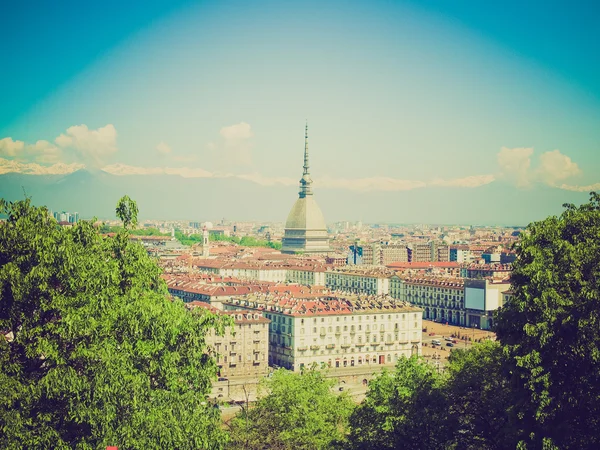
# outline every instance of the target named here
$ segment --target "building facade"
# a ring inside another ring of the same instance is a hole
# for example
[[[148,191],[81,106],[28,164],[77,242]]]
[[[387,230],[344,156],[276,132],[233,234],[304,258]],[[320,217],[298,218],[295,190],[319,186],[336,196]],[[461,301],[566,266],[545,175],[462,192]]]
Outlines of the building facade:
[[[502,307],[506,298],[507,300],[506,291],[510,291],[510,283],[507,279],[502,280],[486,279],[479,280],[473,279],[467,279],[465,282],[465,302],[467,326],[487,330],[493,328],[493,312]]]
[[[394,365],[401,356],[408,356],[421,353],[422,321],[422,310],[389,297],[358,298],[353,301],[336,300],[326,301],[271,301],[267,298],[249,298],[237,300],[227,307],[237,308],[241,307],[261,310],[271,321],[269,336],[269,357],[271,365],[283,367],[295,371],[313,367],[327,368]]]
[[[389,292],[389,281],[393,272],[383,268],[378,269],[370,268],[359,268],[353,267],[349,269],[338,268],[325,272],[325,286],[330,289],[360,294],[373,295],[387,295]]]
[[[401,277],[394,275],[390,280],[390,296],[408,302],[423,309],[423,319],[462,326],[467,324],[465,302],[464,279],[445,277]]]
[[[226,327],[224,335],[219,337],[212,328],[207,334],[206,341],[209,349],[215,358],[217,364],[219,377],[258,376],[264,376],[269,372],[268,361],[268,354],[269,348],[268,341],[270,320],[264,317],[262,313],[258,311],[236,310],[223,312],[200,302],[188,303],[189,308],[200,307],[217,314],[227,315],[233,319],[234,327]]]

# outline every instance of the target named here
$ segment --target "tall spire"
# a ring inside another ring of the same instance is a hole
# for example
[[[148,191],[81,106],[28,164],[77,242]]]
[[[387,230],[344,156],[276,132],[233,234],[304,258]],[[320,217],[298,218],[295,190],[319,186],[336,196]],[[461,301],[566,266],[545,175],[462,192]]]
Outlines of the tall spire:
[[[312,180],[309,173],[309,165],[308,142],[308,126],[306,121],[305,130],[305,141],[304,156],[303,175],[300,181],[300,186],[299,197],[302,198],[306,197],[308,195],[312,195],[312,190],[311,186],[312,184]]]
[[[309,174],[308,143],[308,126],[306,121],[305,130],[305,140],[304,159],[304,163],[303,170],[304,168],[303,174]]]

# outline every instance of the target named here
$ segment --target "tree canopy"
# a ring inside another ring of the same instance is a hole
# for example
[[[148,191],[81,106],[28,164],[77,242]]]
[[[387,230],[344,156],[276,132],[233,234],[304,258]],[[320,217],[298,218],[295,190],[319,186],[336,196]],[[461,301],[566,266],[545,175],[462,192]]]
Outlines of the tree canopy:
[[[555,446],[559,448],[600,448],[600,300],[600,195],[592,193],[589,203],[577,207],[568,203],[563,213],[529,225],[517,248],[518,257],[513,266],[512,281],[513,299],[498,312],[496,320],[496,332],[507,353],[514,361],[512,381],[517,391],[519,415],[525,426],[522,441],[534,448]]]
[[[220,427],[220,413],[205,403],[216,369],[215,362],[206,351],[205,334],[211,328],[222,330],[224,323],[217,317],[202,311],[188,311],[182,302],[169,298],[160,270],[140,245],[129,241],[129,230],[137,222],[137,207],[131,199],[124,198],[116,209],[125,226],[114,238],[102,238],[91,222],[83,221],[70,228],[59,226],[45,208],[33,207],[29,199],[13,203],[0,202],[0,212],[9,218],[0,225],[0,398],[0,447],[14,449],[47,448],[72,448],[87,449],[116,445],[120,448],[221,448],[226,438]]]
[[[449,439],[449,430],[445,418],[446,414],[445,401],[443,393],[444,378],[433,366],[417,356],[409,358],[403,357],[399,359],[394,371],[384,371],[371,381],[365,400],[357,407],[350,418],[350,434],[348,440],[348,447],[354,449],[441,449]]]
[[[308,370],[300,374],[281,369],[273,373],[272,378],[262,381],[268,394],[258,400],[255,407],[243,411],[231,421],[231,449],[328,449],[336,442],[342,440],[347,429],[347,421],[354,405],[347,393],[337,393],[332,390],[335,381],[325,378],[323,373],[317,370]]]

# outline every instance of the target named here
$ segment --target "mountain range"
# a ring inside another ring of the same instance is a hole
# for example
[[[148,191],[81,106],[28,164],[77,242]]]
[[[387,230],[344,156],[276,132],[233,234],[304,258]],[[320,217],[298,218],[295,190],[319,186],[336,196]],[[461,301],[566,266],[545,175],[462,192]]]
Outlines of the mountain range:
[[[77,211],[84,218],[114,219],[114,207],[121,196],[128,195],[137,201],[141,219],[217,221],[223,218],[234,221],[275,221],[284,222],[297,196],[297,189],[289,186],[263,186],[254,182],[237,178],[184,178],[177,175],[113,175],[105,172],[82,169],[66,175],[31,175],[12,173],[0,175],[0,197],[12,201],[30,196],[34,204],[45,205],[54,211]],[[361,192],[343,189],[316,189],[315,197],[328,222],[347,220],[352,221],[361,220],[366,223],[408,223],[498,225],[523,225],[561,211],[563,203],[581,203],[587,201],[587,194],[540,186],[527,190],[519,189],[500,182],[495,182],[476,188],[427,188],[396,192],[374,191]]]

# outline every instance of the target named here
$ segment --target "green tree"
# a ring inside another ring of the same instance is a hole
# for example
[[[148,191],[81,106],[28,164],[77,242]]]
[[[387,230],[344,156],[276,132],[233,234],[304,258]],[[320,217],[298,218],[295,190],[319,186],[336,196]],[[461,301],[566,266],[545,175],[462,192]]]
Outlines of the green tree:
[[[93,449],[113,445],[128,449],[179,448],[221,448],[226,438],[220,427],[220,414],[204,402],[216,372],[215,362],[206,352],[205,333],[212,328],[222,331],[224,323],[215,316],[199,311],[188,312],[182,302],[170,299],[158,268],[139,244],[130,242],[126,228],[113,238],[102,238],[91,222],[82,221],[72,228],[59,227],[44,208],[33,207],[29,199],[13,203],[0,201],[0,212],[9,217],[0,227],[0,331],[0,437],[0,447],[8,449],[59,448]],[[116,210],[128,230],[137,222],[137,206],[125,197]]]
[[[346,393],[333,392],[334,381],[326,379],[319,370],[308,370],[301,374],[291,372],[284,369],[279,369],[273,373],[272,378],[263,380],[268,394],[259,399],[254,407],[248,411],[244,410],[231,421],[231,449],[327,449],[344,437],[347,427],[347,420],[354,406],[352,401]]]
[[[446,399],[448,419],[453,424],[452,429],[453,436],[447,447],[467,450],[494,449],[515,449],[518,442],[519,430],[515,425],[514,412],[515,397],[509,381],[510,366],[500,343],[492,341],[485,341],[467,350],[454,350],[450,355],[447,368],[448,377],[444,391]]]
[[[529,225],[517,249],[518,258],[513,266],[512,281],[513,299],[498,312],[496,320],[496,332],[508,355],[514,359],[513,382],[521,400],[517,406],[524,429],[522,445],[532,448],[550,447],[581,449],[600,449],[600,326],[600,195],[591,192],[590,202],[579,207],[567,204],[563,213]]]
[[[419,357],[415,356],[409,358],[400,358],[393,372],[384,371],[370,382],[365,400],[356,409],[350,418],[350,432],[348,440],[348,447],[354,449],[429,449],[436,450],[443,449],[451,437],[451,428],[446,416],[446,404],[444,396],[445,378],[437,372],[435,368]]]

